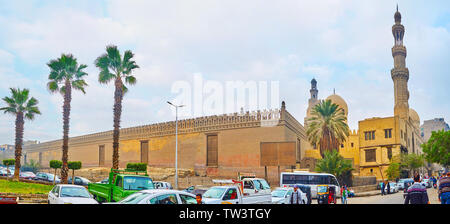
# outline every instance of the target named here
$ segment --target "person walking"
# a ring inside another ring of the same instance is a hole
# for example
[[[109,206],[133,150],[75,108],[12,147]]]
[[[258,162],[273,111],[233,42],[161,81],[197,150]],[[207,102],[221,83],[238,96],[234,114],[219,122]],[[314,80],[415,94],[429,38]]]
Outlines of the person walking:
[[[438,197],[441,204],[450,204],[450,171],[447,171],[446,176],[442,178],[439,180]]]
[[[386,187],[387,185],[386,189],[387,187],[387,194],[390,194],[390,184],[387,180],[386,183],[387,181]]]
[[[294,191],[291,195],[289,202],[289,204],[302,204],[302,197],[301,193],[298,189],[299,187],[298,185],[294,185]]]
[[[385,195],[385,184],[383,180],[381,183],[381,194],[382,196]]]
[[[426,187],[421,184],[420,181],[420,176],[421,175],[417,174],[414,177],[414,184],[409,187],[407,191],[407,195],[406,195],[404,204],[430,204],[429,200]]]
[[[342,204],[347,204],[347,199],[348,195],[346,185],[345,185],[341,187],[341,200]]]

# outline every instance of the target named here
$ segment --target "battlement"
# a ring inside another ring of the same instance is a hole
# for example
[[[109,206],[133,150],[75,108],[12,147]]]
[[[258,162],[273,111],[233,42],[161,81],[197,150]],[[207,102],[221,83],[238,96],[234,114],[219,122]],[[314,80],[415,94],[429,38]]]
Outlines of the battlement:
[[[295,130],[304,130],[303,126],[291,115],[284,109],[271,109],[273,110],[253,111],[244,112],[209,116],[178,120],[178,133],[182,134],[204,132],[241,128],[268,127],[280,125],[286,125]],[[147,139],[153,137],[166,136],[175,134],[176,121],[169,122],[164,122],[120,129],[120,140],[141,139]],[[86,145],[95,142],[109,142],[112,140],[113,130],[74,137],[69,138],[69,145]],[[62,144],[62,140],[56,140],[23,147],[25,151],[39,151],[43,149],[60,148]]]

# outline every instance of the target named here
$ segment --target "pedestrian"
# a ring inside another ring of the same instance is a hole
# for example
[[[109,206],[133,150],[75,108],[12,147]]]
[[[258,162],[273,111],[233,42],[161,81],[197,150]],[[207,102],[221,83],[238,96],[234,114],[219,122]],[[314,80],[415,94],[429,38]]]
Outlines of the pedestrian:
[[[390,194],[390,184],[387,180],[386,183],[387,181],[386,187],[387,185],[387,194]]]
[[[202,195],[201,194],[197,194],[196,197],[197,204],[203,204],[202,197]]]
[[[342,204],[347,204],[347,197],[348,193],[347,192],[346,185],[345,185],[341,187],[341,200]]]
[[[382,196],[385,195],[385,184],[383,180],[380,184],[381,184],[381,194]]]
[[[426,187],[421,184],[420,181],[420,176],[421,175],[417,174],[414,177],[414,184],[409,187],[407,191],[407,195],[406,195],[404,204],[430,204],[429,200]]]
[[[439,180],[438,197],[441,204],[450,204],[450,171],[448,171],[446,175],[446,176]]]
[[[289,204],[302,204],[302,197],[301,193],[298,189],[299,187],[298,185],[294,185],[294,191],[291,195],[289,202]]]

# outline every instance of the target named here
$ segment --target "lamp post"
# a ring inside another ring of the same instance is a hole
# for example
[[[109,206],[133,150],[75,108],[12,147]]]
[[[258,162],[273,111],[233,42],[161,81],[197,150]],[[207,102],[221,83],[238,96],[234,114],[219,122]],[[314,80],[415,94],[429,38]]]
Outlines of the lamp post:
[[[176,111],[176,144],[175,161],[175,189],[178,189],[178,139],[177,141],[178,133],[178,108],[184,107],[186,105],[175,105],[168,101],[166,102],[169,104],[175,107]]]

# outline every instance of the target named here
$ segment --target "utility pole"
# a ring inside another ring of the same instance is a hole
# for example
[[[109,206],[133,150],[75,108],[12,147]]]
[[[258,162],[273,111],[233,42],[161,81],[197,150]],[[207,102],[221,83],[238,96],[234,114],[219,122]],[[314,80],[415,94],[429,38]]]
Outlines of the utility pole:
[[[175,132],[176,138],[176,143],[175,160],[175,189],[179,190],[178,189],[178,108],[183,107],[185,106],[183,105],[178,105],[178,106],[171,103],[172,102],[167,101],[167,103],[175,107],[176,111],[176,134]]]

